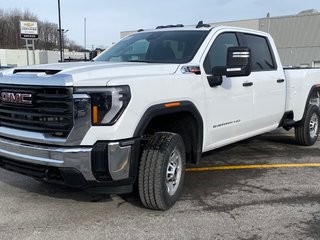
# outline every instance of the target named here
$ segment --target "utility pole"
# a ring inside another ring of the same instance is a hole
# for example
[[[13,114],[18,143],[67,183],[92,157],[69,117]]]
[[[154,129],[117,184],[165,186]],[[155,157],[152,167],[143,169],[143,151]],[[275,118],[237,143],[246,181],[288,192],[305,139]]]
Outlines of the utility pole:
[[[63,62],[63,58],[62,43],[62,36],[63,32],[62,34],[61,23],[61,17],[60,4],[60,0],[58,0],[58,9],[59,25],[59,41],[60,57],[60,61]]]
[[[271,25],[270,16],[271,16],[269,12],[267,14],[267,33],[270,33],[270,23]]]

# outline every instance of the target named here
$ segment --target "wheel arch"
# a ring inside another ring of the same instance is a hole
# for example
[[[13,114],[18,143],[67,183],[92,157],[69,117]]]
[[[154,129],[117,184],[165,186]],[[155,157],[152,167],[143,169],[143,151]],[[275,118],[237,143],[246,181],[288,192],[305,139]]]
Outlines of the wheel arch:
[[[297,121],[298,123],[302,120],[306,113],[311,100],[313,95],[317,93],[319,93],[320,95],[320,84],[316,84],[318,85],[313,85],[310,90],[305,101],[304,109],[303,111],[302,118],[298,121]],[[317,103],[319,104],[315,104],[314,102],[314,105],[317,105],[320,109],[320,102]]]
[[[297,101],[300,101],[294,104],[297,105],[293,108],[295,108],[293,111],[293,119],[295,123],[294,125],[299,124],[300,121],[302,120],[306,113],[306,111],[311,100],[313,95],[318,92],[320,95],[320,84],[316,84],[311,87],[308,93],[304,93],[306,94],[297,99]],[[318,105],[319,108],[320,106],[320,101],[317,104],[314,102],[311,104]]]
[[[170,122],[173,120],[177,121],[183,125],[184,124],[189,121],[190,125],[177,129],[176,128],[176,133],[181,134],[186,144],[186,137],[188,134],[192,134],[192,141],[191,146],[188,162],[198,163],[201,157],[203,141],[203,120],[201,114],[193,103],[189,101],[180,101],[172,103],[163,103],[154,105],[148,108],[143,115],[138,124],[134,132],[134,137],[142,137],[148,133],[152,127],[157,126],[155,127],[162,131],[165,130],[169,130],[173,128]],[[181,132],[183,128],[187,132]],[[187,145],[189,144],[187,141]]]
[[[312,99],[313,95],[313,94],[318,93],[317,99],[318,98],[320,98],[320,84],[312,86],[311,90],[310,90],[306,101],[305,108],[305,112],[309,103],[310,105],[310,100]],[[318,105],[319,108],[320,106],[320,102],[316,104],[313,105]]]

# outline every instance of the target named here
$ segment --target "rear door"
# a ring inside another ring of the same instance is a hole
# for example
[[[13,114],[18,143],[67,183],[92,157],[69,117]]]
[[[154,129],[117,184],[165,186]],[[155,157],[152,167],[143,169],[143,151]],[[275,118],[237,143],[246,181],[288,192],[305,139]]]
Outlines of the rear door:
[[[272,50],[272,46],[267,37],[258,35],[244,33],[241,34],[244,44],[251,49],[252,60],[251,66],[252,72],[249,77],[251,82],[253,82],[254,114],[254,119],[253,126],[256,131],[260,132],[264,130],[269,130],[277,127],[284,114],[285,110],[286,86],[284,73],[282,67],[278,67]]]

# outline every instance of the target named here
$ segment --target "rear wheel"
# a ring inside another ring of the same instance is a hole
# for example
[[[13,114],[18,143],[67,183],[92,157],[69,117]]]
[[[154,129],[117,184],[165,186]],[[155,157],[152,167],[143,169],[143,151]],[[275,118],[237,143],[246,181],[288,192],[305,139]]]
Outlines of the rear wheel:
[[[139,189],[139,195],[142,203],[145,207],[156,210],[165,210],[171,207],[178,199],[181,193],[184,180],[185,166],[186,161],[184,144],[180,135],[172,133],[163,132],[159,132],[150,137],[143,151],[139,171],[139,177],[138,181]]]
[[[315,105],[309,105],[305,114],[305,115],[298,126],[296,127],[295,128],[295,132],[296,142],[301,145],[308,146],[310,146],[314,144],[317,140],[319,132],[319,128],[320,112],[319,108]]]

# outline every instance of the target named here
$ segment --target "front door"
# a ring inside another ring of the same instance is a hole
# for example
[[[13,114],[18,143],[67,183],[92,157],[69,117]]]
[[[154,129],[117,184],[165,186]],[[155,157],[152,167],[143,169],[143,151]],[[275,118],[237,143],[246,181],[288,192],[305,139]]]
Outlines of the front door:
[[[207,127],[206,131],[207,135],[204,144],[204,150],[206,151],[229,144],[245,138],[245,135],[253,131],[252,122],[254,119],[253,92],[253,86],[249,84],[249,77],[223,77],[223,81],[222,85],[214,87],[210,87],[208,83],[207,76],[212,74],[212,68],[216,66],[226,66],[227,58],[227,49],[230,47],[235,47],[239,45],[237,34],[232,32],[225,32],[219,34],[214,40],[210,49],[202,62],[202,78],[205,84],[206,102],[206,107]]]

